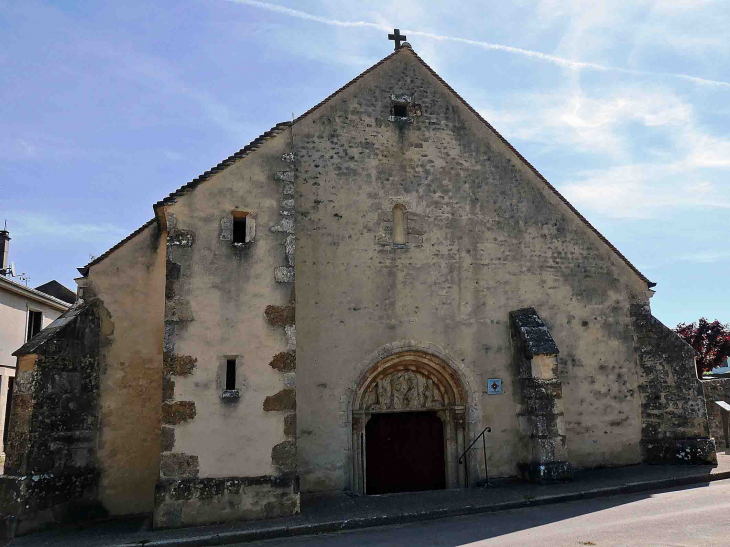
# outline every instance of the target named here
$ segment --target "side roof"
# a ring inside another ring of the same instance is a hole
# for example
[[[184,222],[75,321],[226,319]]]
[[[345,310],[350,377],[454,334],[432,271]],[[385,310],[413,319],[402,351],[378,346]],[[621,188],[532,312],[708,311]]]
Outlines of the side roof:
[[[61,311],[67,310],[71,304],[51,295],[36,289],[31,288],[11,280],[4,276],[0,276],[0,290],[5,290],[16,294],[34,301],[39,302]]]
[[[570,203],[557,189],[488,122],[449,85],[419,56],[415,53],[409,43],[404,45],[363,72],[291,122],[281,122],[268,131],[259,136],[246,146],[217,165],[181,187],[153,205],[154,210],[162,206],[173,203],[181,196],[193,190],[199,185],[244,157],[257,150],[265,142],[286,128],[296,124],[327,103],[342,92],[398,54],[410,54],[439,82],[518,157],[548,188],[552,192],[634,272],[650,288],[657,285],[647,278],[580,213]],[[84,276],[88,275],[89,268],[101,261],[115,250],[135,236],[156,219],[152,219],[139,229],[106,252],[79,270]]]
[[[75,303],[76,299],[76,293],[64,286],[56,280],[53,280],[35,288],[35,290],[42,292],[67,303],[71,305]]]

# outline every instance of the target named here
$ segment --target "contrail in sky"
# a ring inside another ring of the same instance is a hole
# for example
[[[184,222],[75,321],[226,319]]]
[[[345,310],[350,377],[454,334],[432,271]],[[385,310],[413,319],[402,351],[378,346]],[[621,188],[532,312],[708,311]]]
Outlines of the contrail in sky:
[[[558,56],[546,54],[541,52],[481,41],[417,31],[404,28],[403,33],[407,35],[420,36],[434,40],[456,42],[491,50],[502,51],[536,59],[574,70],[583,69],[618,72],[628,74],[661,76],[681,79],[702,85],[730,88],[730,82],[707,79],[688,75],[672,73],[662,73],[621,68],[587,62],[582,62]],[[256,0],[227,0],[234,3],[251,6],[296,18],[342,28],[370,28],[389,33],[392,29],[383,25],[365,21],[342,21],[312,14],[299,10]]]

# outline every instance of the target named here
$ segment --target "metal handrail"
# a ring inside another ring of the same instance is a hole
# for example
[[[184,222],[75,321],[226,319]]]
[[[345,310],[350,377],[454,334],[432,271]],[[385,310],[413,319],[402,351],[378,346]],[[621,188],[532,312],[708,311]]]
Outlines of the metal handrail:
[[[485,433],[491,433],[491,427],[487,426],[479,435],[475,437],[471,444],[466,449],[458,459],[458,464],[461,464],[464,459],[465,469],[466,486],[468,489],[469,483],[468,452],[481,437],[483,442],[483,448],[485,471],[485,483],[487,487],[489,485],[488,478],[488,471],[486,449],[486,440]]]

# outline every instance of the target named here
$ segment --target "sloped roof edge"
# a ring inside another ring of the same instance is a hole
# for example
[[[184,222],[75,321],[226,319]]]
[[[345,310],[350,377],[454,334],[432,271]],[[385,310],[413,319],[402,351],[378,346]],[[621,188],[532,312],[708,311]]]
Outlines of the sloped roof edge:
[[[87,277],[90,267],[104,260],[108,256],[116,250],[132,239],[157,220],[153,218],[112,247],[108,250],[84,266],[77,269],[82,276]]]
[[[225,159],[209,170],[179,188],[164,198],[153,205],[153,209],[175,202],[177,198],[189,192],[214,175],[224,170],[235,163],[236,161],[245,157],[251,152],[256,151],[261,145],[272,137],[276,135],[283,129],[291,126],[291,122],[281,122],[252,141],[237,152]]]
[[[419,56],[410,48],[401,48],[401,50],[406,49],[448,90],[469,110],[485,125],[526,165],[533,171],[562,202],[622,260],[644,281],[646,282],[649,288],[656,286],[656,283],[652,282],[647,278],[576,209],[544,176],[513,146],[463,98],[447,83]]]
[[[258,137],[234,154],[230,156],[196,178],[184,185],[153,205],[153,209],[176,202],[177,198],[193,190],[200,184],[233,164],[238,160],[257,150],[262,144],[285,128],[297,123],[324,105],[346,89],[399,53],[407,51],[431,74],[514,153],[554,194],[634,272],[651,288],[657,284],[647,278],[576,209],[533,165],[465,100],[447,83],[410,47],[402,47],[382,59],[335,91],[323,100],[290,122],[280,122],[271,129]],[[103,260],[110,254],[138,234],[156,220],[152,219],[109,250],[82,268],[78,268],[79,272],[84,276],[88,275],[89,268]]]
[[[236,162],[259,148],[262,144],[285,128],[291,126],[293,122],[286,122],[279,123],[252,141],[237,152],[225,159],[209,170],[177,189],[161,200],[152,205],[156,211],[159,207],[173,203],[181,196],[192,190],[215,174],[219,173]],[[295,119],[295,123],[323,105],[334,97],[405,48],[401,48],[387,56],[360,74],[303,114]],[[153,218],[107,251],[84,266],[77,269],[83,277],[87,277],[90,267],[102,261],[113,252],[140,233],[140,232],[157,220]]]
[[[33,353],[36,353],[38,349],[55,336],[55,334],[61,330],[72,321],[74,320],[79,313],[85,309],[86,305],[81,301],[77,301],[77,303],[70,307],[50,324],[12,353],[11,355],[16,357]]]

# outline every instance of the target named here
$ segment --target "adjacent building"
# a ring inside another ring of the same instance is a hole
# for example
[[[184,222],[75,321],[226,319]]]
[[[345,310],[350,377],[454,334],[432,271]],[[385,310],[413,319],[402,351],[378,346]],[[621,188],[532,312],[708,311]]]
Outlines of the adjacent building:
[[[35,289],[26,286],[11,279],[8,259],[10,238],[8,230],[0,230],[0,305],[0,429],[3,448],[6,440],[7,409],[11,400],[17,359],[11,354],[56,319],[72,305],[75,300],[75,294],[56,281],[52,281]]]

